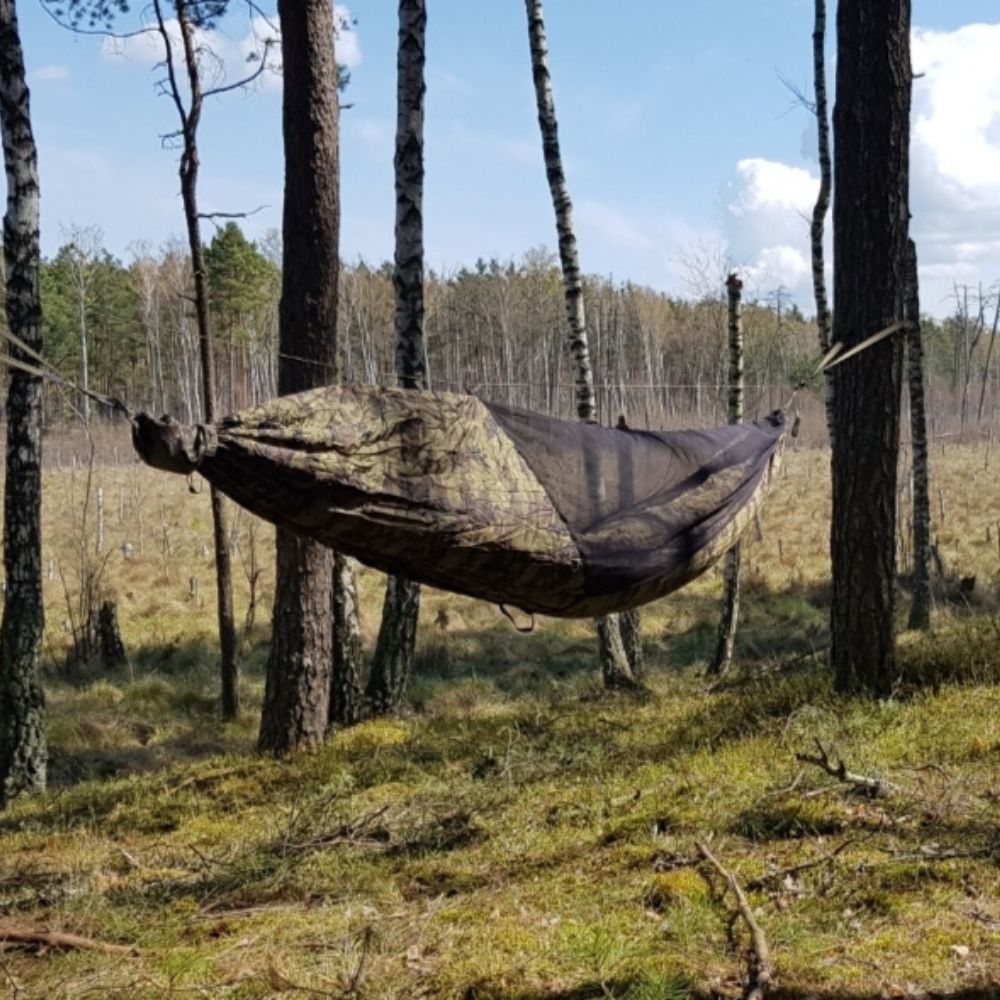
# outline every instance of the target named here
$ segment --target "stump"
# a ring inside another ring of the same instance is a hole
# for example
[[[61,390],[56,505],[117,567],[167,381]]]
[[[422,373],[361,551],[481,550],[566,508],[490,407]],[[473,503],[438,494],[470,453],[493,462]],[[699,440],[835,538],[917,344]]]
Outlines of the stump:
[[[107,668],[112,668],[129,664],[119,627],[116,602],[106,599],[101,605],[98,614],[97,631],[98,645],[103,665]]]

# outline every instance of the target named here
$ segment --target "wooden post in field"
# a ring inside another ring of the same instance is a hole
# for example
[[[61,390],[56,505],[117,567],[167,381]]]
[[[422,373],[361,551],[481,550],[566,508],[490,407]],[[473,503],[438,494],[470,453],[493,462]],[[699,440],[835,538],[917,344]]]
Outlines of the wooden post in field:
[[[103,487],[98,486],[96,492],[97,529],[96,542],[96,554],[101,555],[104,545],[104,492]]]
[[[731,273],[726,282],[728,305],[729,363],[728,412],[729,424],[739,424],[743,418],[743,383],[744,379],[741,301],[742,283],[735,273]],[[724,574],[724,602],[715,651],[708,672],[717,676],[725,673],[732,661],[739,605],[740,547],[738,543],[725,555]]]

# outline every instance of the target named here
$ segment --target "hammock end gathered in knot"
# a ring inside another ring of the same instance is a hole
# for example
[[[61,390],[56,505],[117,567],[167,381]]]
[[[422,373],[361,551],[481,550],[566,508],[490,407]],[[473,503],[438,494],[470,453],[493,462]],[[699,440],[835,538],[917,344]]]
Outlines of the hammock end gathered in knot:
[[[146,413],[135,414],[132,423],[132,440],[137,453],[148,465],[161,470],[186,475],[195,472],[204,459],[214,453],[217,441],[214,429],[203,425],[191,426],[179,423],[169,416],[155,418]]]

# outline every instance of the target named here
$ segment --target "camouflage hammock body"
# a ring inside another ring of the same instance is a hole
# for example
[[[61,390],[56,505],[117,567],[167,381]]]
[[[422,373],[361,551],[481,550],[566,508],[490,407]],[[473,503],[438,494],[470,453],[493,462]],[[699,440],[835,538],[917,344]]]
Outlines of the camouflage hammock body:
[[[246,509],[276,524],[324,542],[373,567],[440,588],[531,612],[562,617],[592,617],[640,605],[674,591],[703,572],[733,544],[756,512],[774,472],[785,430],[780,412],[761,422],[705,431],[657,432],[629,431],[572,423],[455,394],[347,386],[323,388],[277,399],[207,426],[190,427],[140,414],[134,420],[133,441],[141,457],[154,467],[184,474],[196,471]]]

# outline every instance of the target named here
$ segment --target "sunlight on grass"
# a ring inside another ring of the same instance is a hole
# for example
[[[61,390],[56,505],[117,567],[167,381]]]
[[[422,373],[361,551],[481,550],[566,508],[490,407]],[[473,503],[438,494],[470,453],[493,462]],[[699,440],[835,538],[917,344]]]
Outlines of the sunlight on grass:
[[[117,597],[132,670],[64,673],[61,581],[47,581],[52,788],[45,796],[18,801],[1,817],[0,904],[10,925],[65,930],[140,948],[134,959],[88,951],[6,952],[2,961],[24,996],[317,995],[371,997],[701,999],[738,993],[744,935],[717,875],[697,860],[695,840],[706,837],[744,884],[769,936],[785,997],[904,996],[908,990],[1000,989],[1000,644],[995,615],[998,552],[984,527],[1000,518],[999,499],[980,474],[982,454],[956,446],[937,462],[946,489],[977,502],[954,502],[938,538],[949,569],[979,577],[976,614],[941,601],[932,634],[901,636],[899,693],[889,702],[844,701],[833,695],[822,652],[826,642],[825,452],[792,452],[764,521],[762,538],[747,545],[748,583],[737,670],[717,692],[709,692],[701,672],[712,642],[720,581],[712,574],[643,613],[652,699],[603,695],[596,674],[591,623],[541,621],[532,636],[515,635],[492,607],[429,591],[409,715],[336,733],[323,748],[279,762],[253,756],[273,576],[266,575],[255,629],[244,641],[241,718],[225,726],[218,720],[207,497],[186,494],[183,482],[133,468],[99,470],[109,496],[143,496],[144,550],[139,554],[137,514],[108,526],[107,585]],[[890,780],[899,789],[884,798],[867,798],[794,758],[817,738],[853,769]],[[72,565],[72,508],[81,488],[67,471],[46,510],[50,558]],[[367,643],[377,627],[381,578],[365,571],[362,586]],[[270,575],[270,533],[259,532],[259,557]],[[238,615],[247,601],[246,580],[237,576]],[[138,550],[129,560],[118,549],[127,540]],[[829,856],[799,873],[781,872]]]

